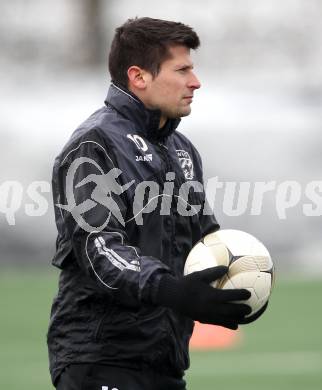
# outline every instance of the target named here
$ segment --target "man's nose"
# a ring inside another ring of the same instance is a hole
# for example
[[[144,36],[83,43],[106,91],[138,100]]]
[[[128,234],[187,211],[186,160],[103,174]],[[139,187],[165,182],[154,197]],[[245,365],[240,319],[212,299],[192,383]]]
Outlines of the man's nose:
[[[189,87],[195,89],[199,89],[201,86],[201,84],[199,80],[195,74],[193,73],[192,73],[190,82],[189,83]]]

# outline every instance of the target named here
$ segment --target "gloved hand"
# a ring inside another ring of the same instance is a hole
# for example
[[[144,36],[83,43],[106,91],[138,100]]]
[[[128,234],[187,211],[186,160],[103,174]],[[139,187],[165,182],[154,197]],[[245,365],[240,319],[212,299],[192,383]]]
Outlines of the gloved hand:
[[[267,308],[268,304],[268,301],[262,308],[252,315],[248,317],[247,317],[240,321],[240,324],[248,324],[255,321],[256,320],[264,313]]]
[[[249,306],[245,304],[232,302],[248,299],[251,295],[249,291],[245,289],[221,289],[213,288],[210,283],[220,278],[228,272],[228,267],[224,266],[215,267],[192,273],[179,279],[177,279],[167,273],[161,277],[158,291],[156,297],[156,303],[162,306],[168,307],[192,319],[204,323],[219,325],[232,329],[237,329],[239,323],[243,323],[245,315],[249,314],[251,310]]]

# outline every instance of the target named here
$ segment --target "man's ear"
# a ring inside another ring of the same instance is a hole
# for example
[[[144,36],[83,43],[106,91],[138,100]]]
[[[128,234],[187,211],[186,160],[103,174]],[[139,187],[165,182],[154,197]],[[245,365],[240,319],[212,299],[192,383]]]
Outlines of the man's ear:
[[[148,73],[144,70],[141,68],[137,66],[131,66],[128,70],[127,72],[129,85],[130,86],[134,87],[135,89],[144,90],[147,86],[147,81]]]

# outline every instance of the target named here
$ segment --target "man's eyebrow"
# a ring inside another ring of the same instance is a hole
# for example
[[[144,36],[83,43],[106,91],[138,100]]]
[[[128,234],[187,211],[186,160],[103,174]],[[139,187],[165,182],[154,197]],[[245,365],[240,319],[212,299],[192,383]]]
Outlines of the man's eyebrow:
[[[194,68],[193,64],[178,64],[180,65],[176,65],[175,68],[178,69],[186,70],[187,69],[192,69]]]

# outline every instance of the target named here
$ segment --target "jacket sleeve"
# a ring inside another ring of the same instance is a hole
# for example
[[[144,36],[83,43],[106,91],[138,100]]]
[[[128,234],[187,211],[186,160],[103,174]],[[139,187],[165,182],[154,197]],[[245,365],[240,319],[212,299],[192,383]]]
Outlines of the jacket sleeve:
[[[150,256],[145,256],[138,247],[131,246],[126,231],[126,220],[128,211],[131,206],[126,194],[129,189],[137,184],[132,180],[126,179],[126,174],[115,166],[113,156],[96,133],[92,132],[91,136],[81,139],[61,155],[56,173],[57,177],[53,180],[57,187],[53,190],[57,197],[55,207],[60,208],[61,225],[64,230],[63,234],[71,241],[73,254],[82,270],[94,283],[95,288],[112,295],[117,302],[127,306],[136,306],[143,302],[151,302],[156,293],[158,281],[162,273],[170,273],[169,268],[158,259]]]
[[[216,219],[216,218],[213,213],[210,213],[205,210],[210,210],[209,204],[208,203],[206,197],[205,197],[200,217],[201,233],[202,231],[202,238],[208,234],[216,231],[220,229],[220,226]]]
[[[201,170],[201,174],[203,190],[202,197],[202,205],[199,218],[201,229],[201,238],[202,238],[208,234],[216,231],[220,229],[220,226],[214,214],[214,210],[210,206],[206,196],[206,191],[203,174],[202,160],[200,155],[198,151],[196,151],[198,157]]]

